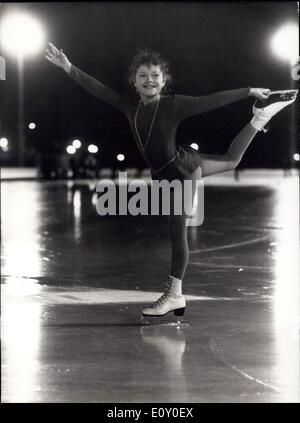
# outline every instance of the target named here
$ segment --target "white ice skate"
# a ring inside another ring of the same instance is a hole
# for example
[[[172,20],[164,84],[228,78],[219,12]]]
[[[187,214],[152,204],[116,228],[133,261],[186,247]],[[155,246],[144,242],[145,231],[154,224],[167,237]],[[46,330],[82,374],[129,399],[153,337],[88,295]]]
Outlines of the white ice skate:
[[[262,99],[256,100],[253,106],[253,110],[254,116],[251,122],[254,127],[260,131],[268,132],[268,128],[265,128],[266,125],[272,117],[276,115],[280,111],[295,101],[299,90],[282,90],[280,91],[272,91],[267,99]]]
[[[173,282],[172,277],[169,276],[167,285],[163,295],[148,308],[146,308],[143,312],[142,322],[146,324],[148,323],[147,318],[160,318],[173,311],[173,312],[176,317],[176,323],[180,324],[184,315],[186,303],[184,296],[180,294],[180,295],[174,292],[174,286]]]

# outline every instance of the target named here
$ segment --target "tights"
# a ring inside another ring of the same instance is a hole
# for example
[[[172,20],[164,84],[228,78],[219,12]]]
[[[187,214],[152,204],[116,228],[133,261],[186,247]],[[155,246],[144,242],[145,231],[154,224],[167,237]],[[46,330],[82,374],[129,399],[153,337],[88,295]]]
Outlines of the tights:
[[[183,279],[185,272],[189,259],[189,249],[187,235],[187,228],[185,218],[186,217],[178,215],[176,216],[172,215],[174,216],[169,216],[169,232],[171,243],[172,248],[171,265],[171,270],[170,274],[181,280]]]
[[[195,186],[194,182],[201,176],[201,170],[202,168],[202,176],[206,176],[235,169],[242,158],[247,148],[258,131],[253,128],[251,124],[247,124],[242,130],[234,139],[230,145],[226,153],[222,155],[201,154],[201,168],[196,170],[191,177],[193,181],[193,197],[195,192]],[[171,275],[182,280],[189,260],[189,252],[187,226],[186,222],[187,216],[184,212],[178,216],[174,212],[174,208],[171,206],[171,211],[169,218],[169,234],[171,242],[172,251],[171,262]],[[170,201],[171,199],[171,205],[174,203],[174,197],[175,193],[171,192]]]

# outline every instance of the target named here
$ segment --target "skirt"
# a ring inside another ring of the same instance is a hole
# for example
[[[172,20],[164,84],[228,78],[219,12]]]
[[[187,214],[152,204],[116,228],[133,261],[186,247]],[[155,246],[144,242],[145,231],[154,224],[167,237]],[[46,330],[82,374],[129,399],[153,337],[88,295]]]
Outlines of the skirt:
[[[180,181],[193,179],[192,175],[197,168],[201,167],[201,156],[196,150],[189,146],[180,146],[178,153],[174,160],[173,160],[160,170],[156,172],[151,169],[151,176],[152,180],[166,180],[170,182],[174,180],[180,180]]]

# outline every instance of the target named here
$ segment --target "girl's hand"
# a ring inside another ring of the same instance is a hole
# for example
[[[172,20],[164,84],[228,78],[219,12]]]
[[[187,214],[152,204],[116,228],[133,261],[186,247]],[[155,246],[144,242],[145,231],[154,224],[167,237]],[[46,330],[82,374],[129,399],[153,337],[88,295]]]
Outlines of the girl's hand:
[[[269,96],[271,92],[271,90],[270,89],[260,88],[251,88],[250,91],[249,95],[252,96],[253,96],[259,99],[267,99]]]
[[[53,45],[54,44],[48,43],[48,48],[46,49],[46,53],[45,58],[52,63],[57,66],[69,73],[71,68],[71,63],[63,52],[63,49],[59,50]]]

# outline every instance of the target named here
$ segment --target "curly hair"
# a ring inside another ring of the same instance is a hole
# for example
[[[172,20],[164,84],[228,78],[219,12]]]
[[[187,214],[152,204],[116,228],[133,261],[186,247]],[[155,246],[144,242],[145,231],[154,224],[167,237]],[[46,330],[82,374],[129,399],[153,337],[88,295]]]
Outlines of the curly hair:
[[[150,65],[159,66],[162,72],[165,79],[165,85],[162,90],[163,93],[167,91],[172,81],[172,77],[170,71],[170,66],[168,62],[158,52],[151,50],[147,48],[142,48],[144,49],[139,49],[133,58],[130,65],[129,70],[129,75],[128,79],[130,86],[134,87],[135,78],[136,74],[138,68],[143,65],[150,66]]]

